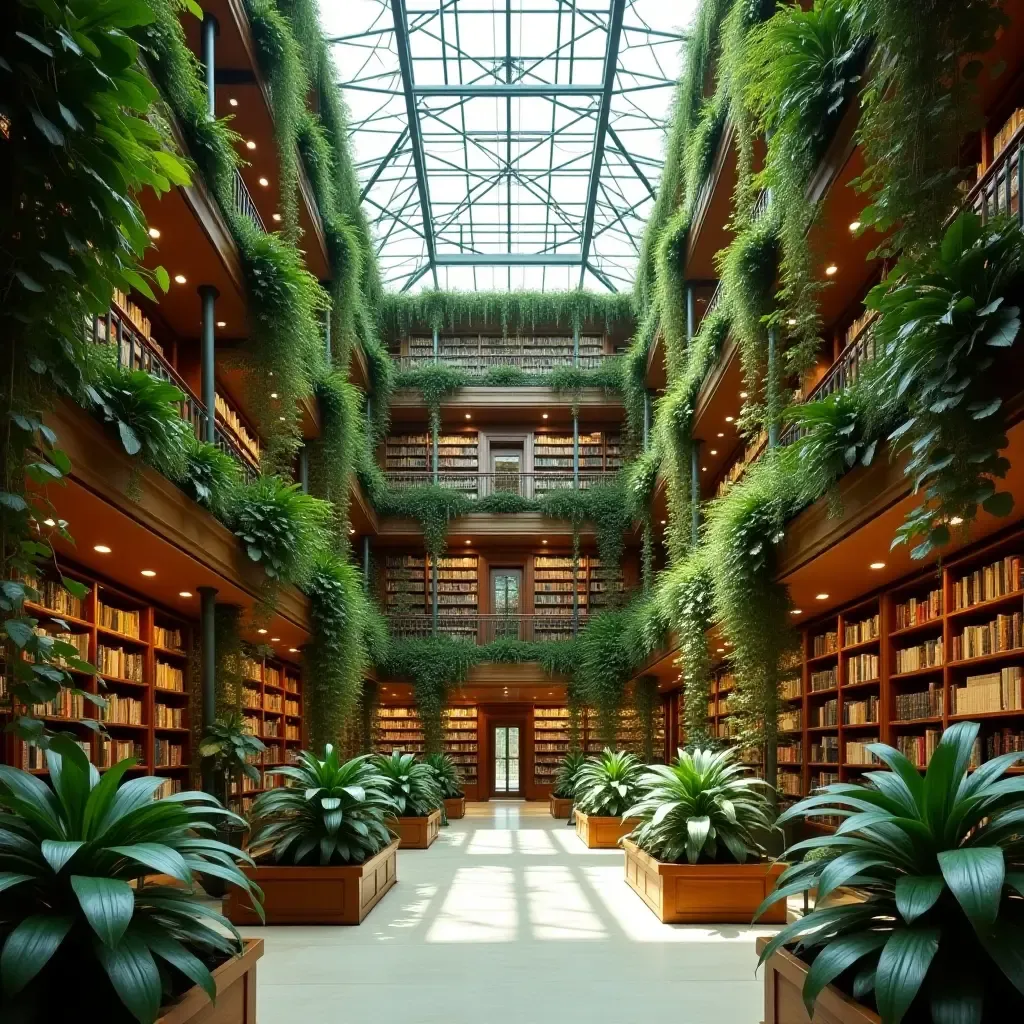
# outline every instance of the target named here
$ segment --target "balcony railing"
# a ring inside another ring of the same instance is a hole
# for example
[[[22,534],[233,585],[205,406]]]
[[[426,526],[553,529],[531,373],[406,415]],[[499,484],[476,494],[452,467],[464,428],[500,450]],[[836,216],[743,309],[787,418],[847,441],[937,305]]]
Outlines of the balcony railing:
[[[582,609],[577,616],[570,613],[546,614],[483,614],[458,615],[439,613],[436,633],[453,637],[479,646],[503,639],[537,642],[551,640],[571,640],[585,625],[588,617]],[[398,638],[413,639],[430,637],[435,634],[433,615],[426,613],[388,615],[388,622],[391,635]]]
[[[984,221],[1000,215],[1014,216],[1024,225],[1024,214],[1021,207],[1020,199],[1024,185],[1024,128],[1021,128],[992,162],[983,175],[967,195],[963,207],[979,214]]]
[[[614,480],[618,472],[613,470],[581,470],[577,477],[570,471],[498,472],[486,472],[439,470],[436,482],[441,486],[460,491],[470,498],[483,498],[498,494],[508,494],[526,498],[537,498],[553,492],[563,490],[584,489]],[[385,476],[390,486],[399,490],[434,483],[434,476],[431,470],[399,470],[386,472]]]
[[[482,352],[477,355],[449,355],[442,349],[438,355],[438,360],[447,366],[459,368],[472,375],[484,375],[489,370],[508,367],[522,370],[525,374],[545,374],[556,368],[574,366],[574,359],[572,351],[541,356]],[[407,370],[421,368],[434,362],[433,355],[403,355],[399,360],[400,369]],[[576,358],[575,365],[584,370],[596,370],[610,355],[602,354],[581,354]]]
[[[134,370],[142,370],[177,387],[185,396],[179,404],[179,412],[198,438],[204,438],[208,411],[153,341],[146,337],[122,311],[112,308],[105,317],[92,317],[92,342],[100,344],[109,343],[114,346],[118,365]],[[219,422],[215,426],[216,445],[238,462],[246,478],[251,480],[260,470]]]
[[[262,231],[266,231],[262,218],[240,173],[236,169],[233,181],[233,201],[235,210],[240,214],[248,219],[258,228]]]

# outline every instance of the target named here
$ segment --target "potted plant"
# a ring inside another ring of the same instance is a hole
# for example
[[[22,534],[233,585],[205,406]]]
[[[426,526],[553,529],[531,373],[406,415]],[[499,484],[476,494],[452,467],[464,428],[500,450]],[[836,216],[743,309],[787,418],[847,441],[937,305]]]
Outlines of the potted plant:
[[[575,821],[577,834],[588,848],[612,849],[617,847],[621,838],[631,832],[638,823],[635,819],[622,817],[626,810],[631,807],[638,795],[643,766],[637,757],[627,752],[613,752],[607,747],[599,757],[587,759],[577,773],[575,787]]]
[[[440,788],[432,768],[412,755],[395,750],[390,756],[378,755],[375,763],[387,782],[387,791],[395,807],[394,817],[387,823],[400,838],[400,849],[428,849],[440,832],[441,814],[439,809],[443,804]]]
[[[385,822],[395,809],[375,760],[366,755],[342,763],[333,747],[327,745],[323,762],[307,750],[300,753],[294,765],[272,770],[286,780],[287,785],[268,790],[256,798],[251,811],[252,829],[249,849],[256,863],[245,872],[262,890],[267,924],[359,924],[397,880],[397,843]],[[236,924],[257,924],[257,911],[245,889],[230,888],[225,913]]]
[[[258,783],[262,780],[259,770],[249,759],[262,754],[266,748],[261,740],[246,730],[244,717],[238,711],[229,713],[223,720],[213,723],[199,744],[199,754],[210,770],[214,794],[224,806],[229,806],[233,786],[248,778]],[[217,838],[238,849],[242,848],[248,826],[244,819],[226,820],[217,825]],[[225,882],[220,877],[203,877],[203,885],[209,895],[219,899],[226,891]]]
[[[449,819],[462,819],[465,815],[466,798],[461,788],[461,780],[458,767],[451,757],[444,753],[435,753],[425,757],[425,762],[433,770],[441,791],[442,801],[442,825],[446,825]]]
[[[570,750],[561,760],[556,771],[554,786],[549,798],[549,809],[552,817],[571,820],[576,777],[586,759],[581,750]]]
[[[730,748],[719,751],[697,749],[690,753],[681,749],[672,765],[650,765],[640,781],[641,798],[624,813],[640,822],[624,841],[626,880],[664,923],[698,923],[749,922],[756,908],[775,885],[785,866],[769,862],[754,835],[772,830],[771,787],[735,761],[738,753]],[[773,908],[766,920],[785,923],[785,903]]]
[[[31,773],[0,764],[0,1020],[53,1021],[92,1016],[94,1020],[148,1024],[158,1020],[180,1024],[209,1017],[211,999],[219,1002],[216,1019],[227,1024],[254,1024],[256,962],[262,954],[262,940],[243,940],[228,922],[198,901],[193,874],[217,875],[247,891],[258,913],[259,893],[238,867],[248,856],[214,839],[215,823],[230,815],[211,794],[189,791],[153,800],[164,779],[152,777],[123,778],[136,761],[126,758],[100,775],[75,741],[58,736],[45,753],[53,788]]]
[[[792,845],[788,853],[825,848],[838,854],[828,859],[806,858],[788,869],[762,908],[809,889],[817,889],[815,910],[758,945],[766,970],[766,1024],[781,1024],[793,1017],[780,1015],[780,1007],[803,1007],[823,1024],[1010,1021],[1024,1013],[1024,778],[1005,774],[1024,754],[1020,752],[995,757],[972,771],[969,765],[980,726],[964,721],[945,730],[923,776],[908,759],[887,744],[871,744],[868,749],[892,770],[865,773],[865,784],[834,783],[790,808],[778,821],[827,815],[843,819],[837,831]],[[834,896],[840,886],[854,886],[861,900],[839,903]]]

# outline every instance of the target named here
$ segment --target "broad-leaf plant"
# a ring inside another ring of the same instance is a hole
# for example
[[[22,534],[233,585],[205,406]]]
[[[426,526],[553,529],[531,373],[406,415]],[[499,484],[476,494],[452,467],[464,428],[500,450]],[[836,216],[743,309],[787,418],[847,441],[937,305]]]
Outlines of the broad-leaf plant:
[[[434,770],[427,764],[417,759],[413,754],[403,753],[396,750],[390,756],[378,755],[375,760],[376,767],[386,781],[387,791],[395,806],[395,816],[424,817],[443,804],[441,792]]]
[[[783,857],[790,861],[803,851],[830,851],[831,859],[805,858],[789,867],[759,912],[778,900],[815,888],[818,894],[814,911],[780,931],[763,950],[762,962],[784,946],[811,962],[802,993],[809,1014],[824,987],[836,981],[857,999],[874,1006],[885,1024],[928,1022],[967,1024],[1020,1019],[1024,1004],[1024,777],[1006,775],[1024,753],[1007,753],[970,768],[980,725],[965,721],[945,730],[924,775],[898,750],[881,743],[867,748],[892,770],[865,772],[863,784],[835,783],[800,801],[780,816],[779,823],[826,816],[842,819],[834,835],[820,835],[792,845]],[[852,886],[863,897],[856,902],[834,900],[838,887]]]
[[[644,767],[636,756],[630,753],[606,748],[599,757],[587,759],[580,768],[575,780],[575,806],[588,815],[614,817],[621,817],[637,798]]]

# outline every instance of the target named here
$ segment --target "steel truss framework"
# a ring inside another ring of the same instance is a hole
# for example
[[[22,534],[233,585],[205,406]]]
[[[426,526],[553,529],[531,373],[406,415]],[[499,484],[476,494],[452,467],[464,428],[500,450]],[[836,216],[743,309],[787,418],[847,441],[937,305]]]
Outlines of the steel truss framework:
[[[352,116],[350,123],[365,207],[374,228],[386,284],[404,290],[423,286],[472,288],[597,286],[622,291],[632,282],[640,239],[660,175],[668,109],[679,72],[683,24],[693,11],[689,0],[448,0],[321,0],[322,17]]]

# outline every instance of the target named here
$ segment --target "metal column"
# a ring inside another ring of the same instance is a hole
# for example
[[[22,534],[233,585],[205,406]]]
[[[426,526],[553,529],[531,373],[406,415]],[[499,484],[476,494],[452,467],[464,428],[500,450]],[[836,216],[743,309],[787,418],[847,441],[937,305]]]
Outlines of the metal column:
[[[298,452],[299,462],[299,480],[302,493],[309,494],[309,467],[308,446],[304,443]]]
[[[695,548],[699,542],[700,522],[700,450],[701,442],[697,440],[692,440],[691,446],[691,543]]]
[[[216,442],[215,386],[215,303],[219,295],[218,289],[210,285],[202,285],[197,289],[201,299],[201,398],[206,410],[206,426],[204,440],[212,444]]]
[[[432,333],[433,351],[433,360],[435,364],[439,361],[439,338],[437,329],[435,328]]]
[[[218,20],[207,12],[203,17],[201,28],[201,51],[205,74],[207,98],[208,115],[211,120],[216,118],[215,88],[215,41],[219,31]]]
[[[214,588],[202,586],[197,588],[200,596],[201,676],[201,685],[202,735],[206,735],[216,719],[216,658],[215,635],[215,598],[218,591]],[[212,792],[213,766],[207,758],[202,765],[204,791]]]
[[[574,489],[578,489],[579,485],[579,437],[578,414],[574,412],[573,417],[573,483]]]
[[[573,367],[579,367],[579,328],[574,326],[573,337]]]
[[[436,636],[438,632],[439,615],[438,594],[438,573],[437,556],[430,555],[432,568],[431,575],[432,599],[432,634]]]
[[[686,338],[688,345],[692,340],[696,330],[696,318],[694,288],[693,283],[687,283],[686,288]]]

